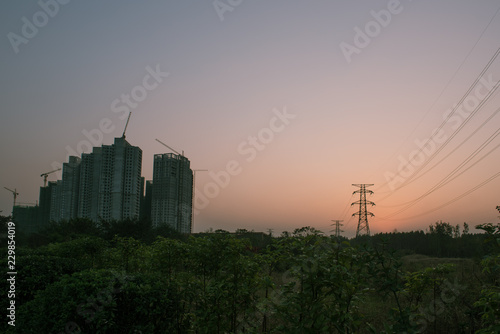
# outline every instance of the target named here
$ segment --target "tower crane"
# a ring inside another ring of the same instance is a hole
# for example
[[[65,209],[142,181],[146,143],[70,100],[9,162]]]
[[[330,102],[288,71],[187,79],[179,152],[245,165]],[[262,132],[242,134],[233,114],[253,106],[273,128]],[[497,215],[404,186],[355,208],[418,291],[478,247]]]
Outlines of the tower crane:
[[[123,138],[125,139],[125,133],[128,126],[131,115],[131,112],[129,112],[129,113],[125,127],[123,132],[122,137]]]
[[[154,139],[158,142],[168,148],[172,151],[178,155],[184,156],[184,151],[182,151],[182,154],[178,152],[169,146],[158,139]]]
[[[43,173],[39,176],[42,177],[44,178],[44,187],[46,187],[48,175],[61,170],[61,168],[59,168],[57,169],[49,172]]]
[[[13,210],[14,212],[14,208],[16,204],[17,195],[19,195],[19,193],[18,193],[16,188],[13,190],[10,189],[6,187],[3,187],[7,190],[10,191],[13,195]]]
[[[195,195],[196,187],[195,189],[196,172],[209,171],[206,169],[195,169],[197,170],[192,170],[193,172],[193,184],[192,199],[191,208],[192,210],[191,215],[192,213],[191,220],[191,232],[194,225],[194,207]],[[155,140],[169,149],[178,155],[184,156],[184,151],[182,151],[182,154],[178,152],[169,146],[158,139],[155,139]]]

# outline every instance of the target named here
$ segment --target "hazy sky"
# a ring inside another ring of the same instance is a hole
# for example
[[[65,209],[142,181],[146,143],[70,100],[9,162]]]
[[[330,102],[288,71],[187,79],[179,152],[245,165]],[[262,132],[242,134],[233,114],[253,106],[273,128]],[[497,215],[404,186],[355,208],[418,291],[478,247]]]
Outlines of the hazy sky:
[[[500,80],[500,59],[496,59],[464,103],[474,106],[484,100],[483,108],[459,107],[446,122],[446,117],[467,91],[500,46],[500,0],[345,1],[247,0],[193,1],[7,1],[0,13],[1,127],[0,211],[11,213],[12,195],[2,187],[17,188],[20,203],[36,203],[43,179],[38,175],[67,160],[68,152],[89,152],[87,135],[97,144],[109,144],[124,131],[126,110],[133,110],[126,140],[143,149],[143,175],[151,180],[153,154],[168,152],[155,138],[186,154],[194,169],[210,169],[196,174],[198,206],[194,230],[247,228],[265,232],[270,227],[277,233],[308,225],[329,232],[331,219],[344,219],[345,236],[354,235],[358,218],[349,218],[358,208],[347,205],[357,200],[352,183],[373,183],[374,194],[367,198],[376,203],[370,223],[371,232],[423,229],[439,219],[453,224],[498,222],[495,206],[500,205],[500,177],[494,178],[465,197],[452,201],[499,173],[500,152],[494,148],[500,143],[494,132],[499,129],[500,119],[494,113],[500,104],[491,83]],[[492,141],[455,174],[456,178],[413,203],[442,181],[492,136]],[[398,168],[412,157],[415,164],[398,173]],[[419,153],[417,144],[430,138],[432,142]],[[433,138],[430,134],[443,123],[442,130]],[[60,174],[52,174],[48,180],[56,180]],[[495,93],[486,101],[488,92]]]

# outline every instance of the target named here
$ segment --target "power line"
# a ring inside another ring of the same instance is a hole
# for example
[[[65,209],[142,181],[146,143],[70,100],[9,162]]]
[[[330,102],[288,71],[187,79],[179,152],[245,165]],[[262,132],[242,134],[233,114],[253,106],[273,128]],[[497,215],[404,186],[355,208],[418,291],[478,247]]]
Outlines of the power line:
[[[486,154],[475,162],[470,166],[437,188],[431,191],[427,195],[439,189],[450,182],[454,180],[483,160],[492,153],[500,147],[500,144],[496,146]],[[416,199],[414,200],[403,203],[395,205],[387,205],[389,206],[380,205],[380,207],[385,208],[391,208],[400,206],[407,205],[416,201]],[[391,217],[409,209],[410,205],[408,208],[402,209],[394,214],[391,214],[381,219],[384,219],[388,217]]]
[[[438,148],[436,152],[435,152],[425,161],[423,165],[418,168],[418,170],[407,179],[402,186],[395,190],[397,190],[403,187],[407,184],[426,166],[431,162],[433,158],[443,150],[446,146],[463,128],[476,114],[489,99],[492,95],[498,88],[500,84],[500,81],[495,84],[495,85],[492,91],[489,92],[487,96],[466,119],[445,142],[445,143]],[[461,145],[464,143],[460,144]]]
[[[486,142],[472,154],[453,171],[450,173],[438,183],[425,193],[416,199],[406,203],[397,206],[406,205],[406,207],[401,209],[396,212],[385,217],[385,218],[392,217],[400,213],[405,211],[416,204],[423,199],[435,191],[441,188],[447,184],[454,180],[473,167],[500,147],[500,144],[499,144],[471,165],[453,177],[452,176],[458,172],[461,167],[462,169],[465,165],[467,163],[478,154],[495,138],[500,134],[500,129],[492,136]]]
[[[435,138],[436,134],[440,132],[464,101],[496,59],[500,53],[500,49],[499,47],[495,53],[481,72],[476,78],[469,88],[452,110],[443,121],[435,132],[425,142],[418,150],[417,154],[423,153],[423,148],[427,146]],[[438,154],[462,129],[476,114],[479,109],[485,104],[496,90],[498,88],[499,82],[497,82],[494,87],[466,119],[454,132],[438,150],[432,154],[429,158],[414,174],[404,181],[403,185],[393,191],[387,196],[382,199],[382,201],[393,194],[408,182]],[[400,176],[401,172],[399,171],[395,176]],[[381,186],[384,186],[390,182],[388,181]]]
[[[482,157],[467,168],[454,177],[452,176],[455,174],[475,157],[491,143],[500,133],[500,129],[498,129],[489,137],[473,152],[457,166],[454,170],[449,173],[439,182],[435,185],[428,191],[419,197],[411,201],[391,206],[384,206],[387,207],[395,207],[409,204],[415,202],[419,201],[431,193],[452,181],[474,166],[488,156],[493,152],[499,147],[498,145],[491,150]],[[500,107],[495,113],[500,111]],[[438,164],[444,160],[443,158]],[[437,164],[432,167],[433,169]],[[449,156],[449,153],[445,158]]]
[[[449,201],[435,208],[420,214],[409,217],[403,218],[406,219],[411,219],[423,216],[429,213],[430,213],[434,212],[455,202],[465,197],[492,181],[496,178],[500,176],[500,172],[498,172],[478,185]],[[378,219],[382,220],[391,220],[384,217]]]
[[[347,228],[352,220],[353,219],[353,215],[352,214],[349,218],[349,219],[345,225],[345,228]]]
[[[344,221],[346,215],[347,215],[349,207],[349,205],[351,202],[351,200],[354,195],[354,194],[355,193],[351,194],[351,196],[348,200],[345,207],[344,206],[344,210],[342,212],[341,216]]]
[[[437,166],[457,150],[481,129],[484,125],[488,124],[490,120],[500,112],[500,108],[499,108],[491,115],[477,128],[466,138],[456,147],[438,162],[431,167],[427,170],[407,183],[407,185],[410,184],[419,179],[425,175]]]
[[[500,146],[499,144],[491,150],[486,154],[467,168],[454,177],[453,176],[476,156],[500,134],[500,129],[499,129],[485,141],[458,166],[456,168],[424,194],[412,201],[407,206],[392,214],[385,217],[391,217],[400,213],[406,210],[420,201],[432,193],[455,179],[474,166],[488,156]]]
[[[445,143],[438,148],[416,171],[405,180],[404,180],[402,185],[394,190],[394,191],[380,200],[383,201],[405,186],[424,168],[446,147],[449,143],[478,112],[496,91],[500,85],[500,81],[497,81],[493,89],[488,93],[486,98],[482,100],[476,108],[454,132],[450,137],[446,139]],[[426,147],[427,143],[432,139],[428,139],[424,145],[420,149],[418,153],[422,153],[423,147]],[[439,129],[436,133],[440,131]],[[461,142],[460,146],[463,144]]]
[[[439,94],[436,98],[432,103],[424,115],[408,136],[403,140],[401,144],[394,152],[391,156],[386,162],[393,159],[394,157],[413,134],[430,112],[449,86],[470,56],[475,49],[477,45],[482,38],[484,34],[500,11],[500,6],[498,8],[491,18],[488,23],[483,29],[480,35],[474,44],[453,74]],[[377,190],[384,186],[389,182],[387,182],[376,189]]]

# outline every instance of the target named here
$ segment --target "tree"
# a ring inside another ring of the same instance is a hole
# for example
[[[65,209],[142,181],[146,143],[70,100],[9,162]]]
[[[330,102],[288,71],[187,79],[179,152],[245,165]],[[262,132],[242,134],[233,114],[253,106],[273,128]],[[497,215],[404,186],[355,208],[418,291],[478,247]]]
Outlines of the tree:
[[[236,238],[228,233],[215,233],[200,237],[190,237],[188,244],[188,269],[194,275],[190,281],[190,289],[192,306],[193,326],[203,333],[227,333],[241,332],[242,327],[247,324],[249,315],[255,313],[257,293],[260,286],[257,274],[260,268],[253,253],[249,252],[249,244],[248,240]]]
[[[351,246],[347,243],[339,244],[334,239],[323,236],[319,231],[307,227],[295,230],[294,237],[280,239],[279,246],[280,252],[284,255],[281,261],[285,263],[284,271],[281,276],[281,281],[276,282],[278,289],[274,294],[273,302],[274,306],[274,321],[280,324],[276,329],[281,333],[328,333],[332,332],[349,333],[359,330],[362,316],[359,308],[362,298],[366,292],[367,266],[367,254]]]
[[[476,226],[477,229],[484,230],[488,236],[487,242],[491,245],[491,254],[484,258],[481,262],[484,272],[488,274],[490,278],[489,282],[482,288],[480,299],[474,304],[479,310],[484,328],[477,332],[481,334],[494,333],[500,332],[500,223],[495,224],[489,223]],[[500,211],[499,207],[496,208]]]
[[[470,233],[469,232],[469,226],[465,221],[463,224],[463,231],[462,235]]]
[[[180,301],[175,283],[164,279],[160,276],[139,274],[129,275],[118,272],[103,270],[97,271],[85,271],[64,277],[36,295],[34,299],[19,308],[16,326],[23,333],[67,333],[69,327],[72,333],[164,333],[187,332],[188,328],[177,322]]]
[[[453,242],[452,238],[453,238],[454,227],[450,224],[445,222],[439,221],[434,224],[429,226],[429,233],[434,240],[433,245],[438,256],[450,256],[450,251],[451,245]]]
[[[45,254],[37,254],[34,252],[30,252],[16,258],[16,270],[22,274],[17,276],[16,281],[16,305],[22,305],[33,299],[37,292],[43,291],[48,285],[55,282],[65,275],[74,273],[82,269],[77,260],[71,258],[67,258]],[[2,280],[0,284],[3,292],[9,290],[6,280]]]
[[[114,269],[123,270],[126,272],[130,272],[139,271],[139,269],[146,265],[144,261],[145,254],[145,246],[140,241],[130,237],[122,237],[116,236],[111,243],[113,247],[108,249],[105,255],[107,262],[108,260],[107,266]]]
[[[46,246],[39,248],[40,252],[46,253],[52,256],[61,257],[78,261],[80,265],[80,270],[96,268],[98,265],[103,263],[103,253],[109,246],[107,241],[99,237],[83,235],[72,240],[58,243],[52,243]]]
[[[137,240],[144,240],[148,237],[151,232],[152,228],[152,224],[150,220],[144,219],[139,220],[137,219],[127,219],[120,221],[102,221],[100,224],[104,236],[107,240],[111,240],[116,236],[125,237],[129,237],[133,238]]]
[[[298,228],[294,230],[293,235],[293,236],[298,237],[305,237],[309,235],[322,235],[323,233],[322,231],[318,230],[313,227],[309,226],[305,226],[307,227]]]

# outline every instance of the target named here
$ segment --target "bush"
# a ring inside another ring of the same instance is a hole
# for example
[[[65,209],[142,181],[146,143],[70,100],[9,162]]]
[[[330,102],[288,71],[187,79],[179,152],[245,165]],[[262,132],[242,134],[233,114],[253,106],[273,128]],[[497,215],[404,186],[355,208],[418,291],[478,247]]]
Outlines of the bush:
[[[177,289],[172,284],[152,275],[127,275],[122,273],[104,270],[97,271],[86,271],[67,276],[48,286],[45,290],[38,293],[34,299],[19,308],[16,329],[23,333],[127,333],[170,333],[182,328],[182,324],[177,323],[179,312],[179,300],[176,294]]]

